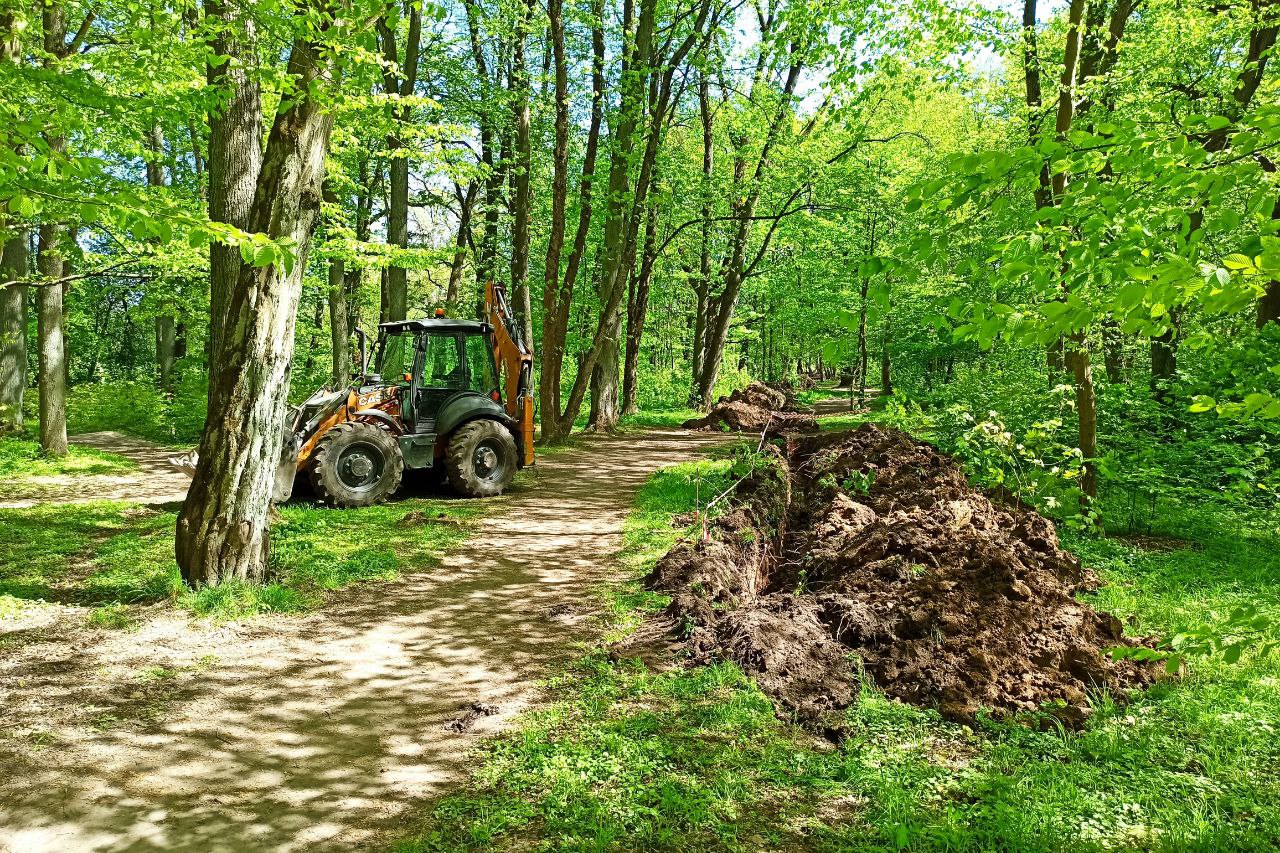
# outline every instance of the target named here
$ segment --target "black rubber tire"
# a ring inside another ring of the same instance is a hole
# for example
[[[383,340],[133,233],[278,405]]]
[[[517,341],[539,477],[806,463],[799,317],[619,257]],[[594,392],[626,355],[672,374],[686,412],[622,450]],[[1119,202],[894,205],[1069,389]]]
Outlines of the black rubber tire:
[[[309,466],[309,478],[318,499],[335,507],[346,508],[367,507],[384,501],[400,488],[404,467],[398,441],[384,429],[365,423],[344,423],[331,428],[318,442]],[[364,474],[364,464],[356,457],[362,457],[374,467]]]
[[[485,418],[468,422],[457,428],[450,437],[445,457],[447,475],[453,489],[461,495],[469,497],[493,497],[501,494],[514,476],[517,468],[517,451],[513,437],[504,425],[494,420]],[[482,463],[481,456],[492,457],[492,468]]]

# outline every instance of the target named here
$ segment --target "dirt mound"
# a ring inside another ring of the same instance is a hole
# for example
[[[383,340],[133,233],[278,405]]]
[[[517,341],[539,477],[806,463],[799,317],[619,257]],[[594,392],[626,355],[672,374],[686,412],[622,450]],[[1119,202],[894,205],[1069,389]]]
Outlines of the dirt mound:
[[[856,699],[857,665],[885,695],[937,710],[948,719],[972,724],[981,709],[1002,718],[1043,708],[1067,725],[1078,726],[1090,712],[1088,693],[1106,689],[1116,695],[1154,680],[1153,667],[1108,658],[1105,649],[1135,642],[1123,637],[1120,621],[1075,599],[1074,593],[1094,587],[1097,579],[1059,546],[1052,523],[1032,511],[996,504],[969,486],[961,468],[947,456],[902,432],[867,423],[855,431],[794,438],[785,454],[775,449],[736,489],[734,508],[714,521],[707,541],[678,544],[654,569],[649,584],[674,596],[670,608],[696,660],[733,659],[768,693],[809,722],[838,728],[838,713]]]
[[[719,399],[706,416],[686,421],[682,426],[689,429],[719,429],[780,435],[787,432],[818,430],[811,410],[798,404],[793,395],[760,382],[754,382],[748,386]]]

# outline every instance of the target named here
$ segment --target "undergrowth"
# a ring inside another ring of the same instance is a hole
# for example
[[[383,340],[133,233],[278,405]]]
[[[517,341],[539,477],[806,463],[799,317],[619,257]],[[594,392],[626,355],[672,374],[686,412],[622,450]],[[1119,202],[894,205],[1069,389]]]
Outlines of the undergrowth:
[[[851,736],[835,747],[776,717],[771,703],[733,665],[653,670],[635,660],[617,660],[601,647],[549,683],[553,701],[480,750],[472,788],[436,802],[418,835],[401,843],[399,851],[508,849],[575,850],[929,850],[950,851],[1254,850],[1280,847],[1280,659],[1248,652],[1237,665],[1215,658],[1194,659],[1185,678],[1159,685],[1125,704],[1097,695],[1094,715],[1080,733],[984,721],[974,730],[943,722],[936,713],[888,701],[867,684],[848,714]],[[1168,635],[1248,601],[1273,617],[1280,616],[1280,550],[1265,524],[1203,511],[1193,505],[1167,514],[1146,541],[1066,533],[1063,541],[1107,580],[1095,603],[1127,620],[1132,632]],[[665,603],[637,583],[679,533],[670,519],[695,509],[710,473],[726,478],[727,462],[680,465],[657,473],[641,492],[625,529],[624,560],[630,580],[609,593],[615,619],[623,631]]]

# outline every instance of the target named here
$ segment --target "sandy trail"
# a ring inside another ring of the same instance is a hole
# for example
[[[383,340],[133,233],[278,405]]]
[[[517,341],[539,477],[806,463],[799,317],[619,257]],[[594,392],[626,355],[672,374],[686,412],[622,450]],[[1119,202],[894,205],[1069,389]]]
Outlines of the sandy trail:
[[[469,543],[432,570],[340,595],[323,613],[218,626],[161,612],[133,633],[92,630],[69,618],[0,638],[0,851],[137,850],[338,850],[375,848],[410,829],[424,799],[465,778],[468,749],[535,699],[537,681],[593,633],[594,585],[613,576],[621,529],[636,490],[655,469],[693,456],[723,438],[664,430],[639,436],[593,439],[584,448],[548,458],[478,526]],[[500,708],[461,735],[445,728],[476,701]]]
[[[20,508],[42,503],[82,503],[96,501],[121,501],[151,505],[178,502],[184,500],[191,478],[168,461],[182,452],[117,432],[106,431],[70,436],[71,445],[93,448],[123,456],[138,465],[134,470],[108,474],[70,474],[32,478],[15,485],[0,497],[0,508]]]

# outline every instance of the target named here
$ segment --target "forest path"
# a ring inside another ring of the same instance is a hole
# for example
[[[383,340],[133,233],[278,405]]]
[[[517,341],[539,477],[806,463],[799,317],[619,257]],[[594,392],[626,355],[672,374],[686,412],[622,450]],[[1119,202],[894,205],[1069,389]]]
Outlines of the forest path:
[[[469,542],[429,571],[355,589],[316,614],[219,625],[166,612],[147,620],[137,632],[105,631],[57,623],[0,644],[0,851],[161,850],[245,851],[374,849],[411,829],[426,798],[465,778],[468,750],[530,703],[549,668],[577,654],[576,642],[591,638],[600,604],[591,589],[614,576],[622,529],[637,490],[655,469],[695,456],[724,437],[673,430],[587,440],[582,447],[548,457],[477,526]],[[448,730],[475,702],[495,705],[497,714],[478,717],[464,733]]]
[[[118,501],[152,505],[179,502],[184,499],[191,481],[190,476],[169,461],[184,452],[119,432],[105,431],[69,436],[69,443],[74,446],[85,447],[122,456],[137,466],[130,470],[108,473],[73,473],[35,477],[19,482],[0,499],[0,508],[22,508],[44,503],[69,504],[97,501]]]

